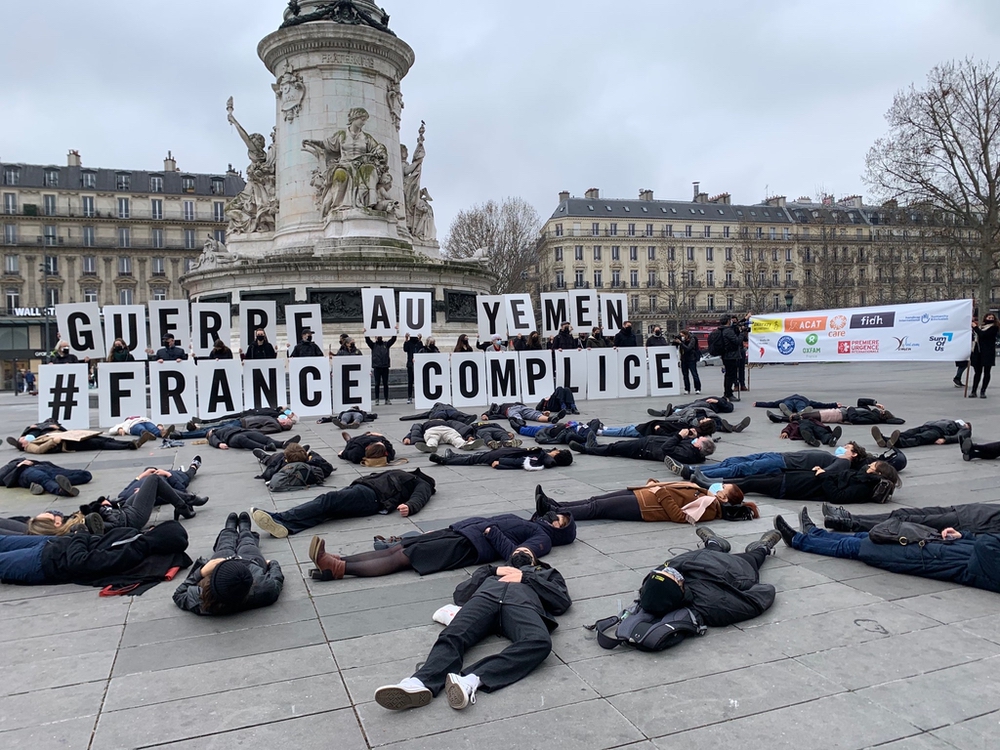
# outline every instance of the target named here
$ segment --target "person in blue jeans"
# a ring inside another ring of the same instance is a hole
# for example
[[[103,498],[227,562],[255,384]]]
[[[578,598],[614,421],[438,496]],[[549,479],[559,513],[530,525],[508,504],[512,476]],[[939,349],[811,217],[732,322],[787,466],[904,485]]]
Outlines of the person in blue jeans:
[[[28,489],[34,494],[42,494],[46,492],[55,495],[76,497],[80,491],[74,486],[91,482],[92,475],[89,471],[76,469],[67,469],[46,461],[36,461],[28,459],[14,459],[0,469],[0,483],[8,488],[17,487]]]
[[[810,470],[818,467],[827,472],[836,472],[853,468],[859,468],[865,461],[868,455],[864,448],[851,441],[835,453],[819,450],[807,450],[787,453],[767,452],[730,457],[716,464],[706,466],[701,469],[701,474],[710,479],[721,479],[763,475],[778,474],[788,470]]]
[[[161,425],[157,425],[150,420],[143,417],[130,417],[109,429],[108,434],[120,436],[129,435],[140,437],[147,432],[153,435],[154,438],[166,437],[168,431]]]

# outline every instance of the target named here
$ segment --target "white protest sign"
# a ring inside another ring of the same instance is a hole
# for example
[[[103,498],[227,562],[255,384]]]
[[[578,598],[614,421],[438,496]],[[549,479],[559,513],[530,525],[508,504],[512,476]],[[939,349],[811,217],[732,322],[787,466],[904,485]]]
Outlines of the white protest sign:
[[[589,349],[587,356],[588,373],[587,400],[617,398],[619,394],[619,365],[618,354],[615,349]]]
[[[324,348],[322,325],[321,305],[317,304],[303,304],[301,305],[287,305],[285,309],[287,341],[292,348],[301,341],[303,331],[308,328],[312,331],[312,340],[320,349]]]
[[[477,295],[476,301],[477,311],[478,337],[481,342],[489,342],[494,334],[506,338],[506,329],[507,323],[504,299],[504,295]]]
[[[655,347],[647,350],[649,375],[649,388],[650,396],[658,397],[678,395],[680,391],[679,371],[680,367],[676,349],[672,347]]]
[[[519,379],[519,361],[518,352],[496,352],[488,351],[486,358],[486,368],[487,392],[490,402],[513,402],[521,400],[521,391]]]
[[[150,362],[149,366],[151,419],[154,423],[167,425],[179,422],[186,422],[197,415],[197,388],[195,363],[189,360],[179,361]]]
[[[155,300],[148,303],[150,336],[151,342],[150,349],[156,350],[163,346],[163,336],[169,333],[175,338],[175,346],[187,349],[189,343],[190,327],[189,308],[187,300]]]
[[[520,361],[521,401],[529,404],[551,395],[555,386],[555,366],[553,360],[552,352],[546,350],[532,351],[525,350],[518,353]]]
[[[298,416],[326,416],[332,414],[332,405],[330,381],[331,368],[329,357],[297,357],[288,360],[289,382],[289,406]]]
[[[512,338],[520,334],[526,337],[533,331],[537,329],[530,294],[504,294],[506,319],[508,335]]]
[[[243,371],[243,393],[244,409],[276,408],[286,405],[287,401],[286,394],[285,364],[287,360],[246,360],[242,363]]]
[[[426,337],[432,334],[432,294],[428,292],[399,292],[399,334],[404,335],[408,333],[412,336],[420,335]]]
[[[89,429],[89,402],[88,365],[84,363],[61,365],[51,364],[38,367],[38,422],[53,419],[68,429]]]
[[[67,341],[71,352],[80,358],[101,358],[105,356],[105,346],[101,330],[100,309],[97,303],[78,303],[55,305],[57,327],[61,339]]]
[[[418,410],[427,410],[436,402],[451,403],[449,354],[445,353],[432,354],[428,353],[420,354],[414,354],[414,363],[415,405]]]
[[[597,292],[590,290],[572,290],[568,292],[570,312],[569,321],[575,330],[589,331],[598,325],[598,297]]]
[[[208,421],[213,420],[225,415],[244,411],[243,388],[243,365],[238,359],[230,360],[206,360],[197,361],[196,374],[199,418]]]
[[[192,338],[194,355],[198,357],[207,357],[214,347],[215,341],[221,339],[228,347],[231,343],[231,316],[229,303],[196,303],[191,306]]]
[[[571,389],[575,396],[575,400],[585,400],[587,396],[589,350],[565,350],[555,352],[556,359],[555,374],[555,385]]]
[[[452,404],[459,409],[474,406],[480,406],[488,403],[486,380],[486,358],[484,353],[480,352],[452,353],[450,363]]]
[[[371,356],[366,355],[334,357],[330,362],[332,366],[332,413],[338,413],[356,407],[366,411],[371,410],[372,379]]]
[[[646,355],[642,348],[629,348],[617,349],[619,378],[618,387],[618,398],[626,398],[645,397],[647,393],[647,370]]]
[[[569,310],[569,296],[565,293],[547,292],[540,294],[542,327],[541,332],[542,337],[554,336],[558,333],[561,323],[570,321]]]
[[[111,427],[121,422],[128,417],[147,414],[146,383],[146,368],[145,361],[137,362],[103,362],[98,364],[98,392],[99,426],[105,428]]]
[[[263,329],[267,338],[273,347],[277,333],[277,323],[276,302],[272,300],[261,300],[257,301],[240,301],[239,306],[239,326],[240,344],[242,351],[246,352],[247,348],[254,342],[254,334],[257,329]]]
[[[104,325],[104,338],[108,357],[112,356],[114,341],[119,338],[123,339],[128,350],[139,360],[146,360],[146,350],[148,346],[146,323],[146,308],[141,305],[119,305],[103,307]]]
[[[392,336],[396,334],[396,327],[397,319],[394,290],[387,288],[379,288],[362,288],[363,326],[366,336]]]
[[[628,319],[627,313],[628,307],[626,294],[620,293],[601,293],[600,298],[600,314],[605,336],[613,336],[621,330],[624,321]]]

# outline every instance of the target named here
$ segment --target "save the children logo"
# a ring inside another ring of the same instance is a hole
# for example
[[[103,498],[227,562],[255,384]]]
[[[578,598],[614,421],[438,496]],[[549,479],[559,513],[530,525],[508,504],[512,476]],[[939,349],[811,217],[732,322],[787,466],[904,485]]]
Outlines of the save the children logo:
[[[783,336],[778,339],[776,347],[779,353],[786,356],[791,354],[795,348],[795,340],[790,336]]]

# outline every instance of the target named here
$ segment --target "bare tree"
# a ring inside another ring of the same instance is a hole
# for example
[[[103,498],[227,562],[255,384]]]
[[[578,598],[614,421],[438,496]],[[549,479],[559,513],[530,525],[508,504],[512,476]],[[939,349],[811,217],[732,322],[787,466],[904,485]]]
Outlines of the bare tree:
[[[904,205],[940,211],[942,225],[949,228],[940,234],[969,265],[975,276],[980,304],[988,304],[992,293],[992,274],[1000,265],[1000,67],[971,59],[943,63],[930,70],[925,88],[912,87],[898,93],[886,115],[890,133],[876,141],[867,156],[865,180],[877,192]]]
[[[522,292],[527,288],[526,279],[531,269],[538,261],[539,234],[541,223],[536,210],[522,198],[510,197],[499,203],[492,200],[459,213],[451,224],[444,245],[445,254],[452,259],[482,259],[494,275],[493,294]]]
[[[760,312],[770,309],[768,302],[772,295],[778,291],[773,281],[773,271],[778,268],[778,263],[772,261],[772,253],[776,250],[776,246],[763,236],[763,229],[748,221],[741,221],[738,228],[737,245],[734,249],[735,260],[744,293],[744,305],[749,311]]]

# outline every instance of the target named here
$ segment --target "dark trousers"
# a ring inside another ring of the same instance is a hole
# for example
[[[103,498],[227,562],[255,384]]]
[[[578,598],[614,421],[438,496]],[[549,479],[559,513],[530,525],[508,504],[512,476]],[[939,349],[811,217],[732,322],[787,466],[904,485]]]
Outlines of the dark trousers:
[[[406,368],[407,374],[407,398],[412,399],[414,395],[414,368],[413,364],[407,364]],[[388,388],[386,385],[386,393],[388,398]]]
[[[619,490],[607,494],[595,496],[585,500],[560,504],[559,511],[569,511],[575,520],[579,521],[604,519],[609,520],[638,521],[642,520],[639,504],[635,494],[629,490]]]
[[[119,508],[105,508],[101,514],[109,528],[127,527],[141,530],[147,525],[155,505],[167,504],[177,507],[186,507],[186,502],[167,481],[164,477],[153,475],[143,479],[138,490],[122,501]]]
[[[68,452],[95,450],[126,450],[133,449],[135,445],[135,440],[121,441],[105,436],[94,436],[81,441],[74,441],[67,444],[63,444]]]
[[[992,365],[983,365],[979,366],[973,365],[973,370],[974,374],[971,389],[971,393],[976,393],[980,385],[980,380],[982,388],[980,392],[985,393],[990,383]]]
[[[920,426],[901,432],[895,446],[902,448],[909,448],[935,444],[936,440],[945,437],[939,429],[925,426]],[[965,431],[959,431],[959,436]]]
[[[822,444],[830,445],[834,445],[833,430],[817,420],[802,418],[799,422],[799,429],[800,435],[804,440],[807,435],[812,437]]]
[[[1000,441],[991,443],[973,444],[972,457],[990,460],[994,460],[1000,457]]]
[[[259,535],[251,530],[241,531],[229,529],[223,529],[219,534],[214,545],[212,558],[239,556],[245,560],[257,562],[263,568],[267,569],[267,563],[259,548]]]
[[[66,495],[55,480],[56,476],[61,475],[66,477],[72,485],[86,484],[93,478],[90,472],[83,470],[79,470],[48,467],[35,465],[22,468],[19,478],[19,485],[24,488],[29,488],[33,482],[42,486],[46,492],[56,495]]]
[[[768,557],[768,551],[763,548],[758,548],[748,553],[737,553],[733,556],[744,559],[755,567],[755,569],[759,571]]]
[[[586,448],[585,452],[594,455],[621,457],[635,459],[644,459],[645,440],[639,439],[636,440],[628,440],[618,441],[595,448]]]
[[[288,530],[290,534],[296,534],[330,520],[369,516],[379,513],[382,509],[378,494],[372,489],[363,485],[354,485],[322,494],[312,500],[285,511],[270,514],[274,519]]]
[[[464,466],[481,465],[489,465],[498,458],[492,455],[492,451],[470,453],[463,455],[454,453],[447,457],[443,456],[440,463],[447,465],[460,465]]]
[[[563,409],[576,409],[575,399],[572,390],[563,386],[556,387],[552,395],[547,401],[547,410],[552,411],[559,411]]]
[[[740,364],[739,359],[723,359],[724,373],[724,397],[728,398],[732,398],[734,394],[734,390],[738,379],[738,369]]]
[[[226,443],[230,448],[250,450],[257,448],[266,449],[273,447],[280,447],[283,441],[276,441],[264,433],[254,430],[248,430],[235,435]]]
[[[683,378],[685,392],[690,392],[691,388],[691,380],[693,380],[695,391],[701,391],[701,382],[698,370],[698,362],[687,362],[681,361],[681,370]]]
[[[26,523],[17,520],[11,519],[0,518],[0,535],[14,535],[18,536],[23,535],[27,535],[28,531],[28,527]]]
[[[742,389],[746,389],[746,357],[744,356],[740,358],[738,363],[737,374],[738,383]]]
[[[754,476],[736,479],[731,482],[738,486],[743,492],[760,494],[779,499],[783,498],[785,494],[785,476],[781,474],[772,475]]]
[[[899,508],[889,513],[877,514],[851,515],[851,532],[869,531],[878,524],[891,518],[899,518],[906,521],[921,524],[941,531],[949,527],[961,530],[961,520],[953,506],[935,506],[922,508]]]
[[[385,400],[389,399],[389,367],[373,367],[374,379],[375,397],[378,401],[380,390],[380,384],[383,386]]]
[[[488,693],[514,683],[528,675],[545,660],[551,650],[551,638],[543,619],[535,610],[520,606],[506,606],[481,596],[474,596],[459,611],[452,622],[440,634],[423,665],[413,676],[420,680],[435,696],[441,691],[448,673],[475,674],[480,678],[482,690]],[[489,656],[462,670],[463,660],[466,650],[493,633],[499,633],[511,641],[510,645],[498,654]]]

